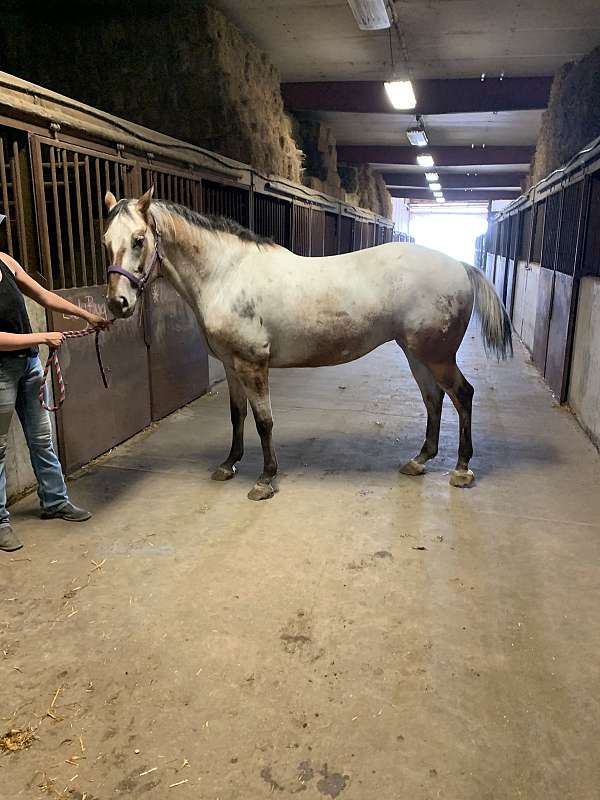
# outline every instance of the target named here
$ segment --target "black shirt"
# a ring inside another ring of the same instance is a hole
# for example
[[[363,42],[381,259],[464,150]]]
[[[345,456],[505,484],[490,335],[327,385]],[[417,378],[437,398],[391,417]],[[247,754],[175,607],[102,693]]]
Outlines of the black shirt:
[[[0,331],[15,334],[28,334],[32,332],[30,321],[27,312],[23,295],[18,286],[13,272],[0,257],[0,269],[2,276],[0,283]],[[22,350],[10,351],[0,351],[0,357],[29,357],[37,355],[39,351],[36,345]]]

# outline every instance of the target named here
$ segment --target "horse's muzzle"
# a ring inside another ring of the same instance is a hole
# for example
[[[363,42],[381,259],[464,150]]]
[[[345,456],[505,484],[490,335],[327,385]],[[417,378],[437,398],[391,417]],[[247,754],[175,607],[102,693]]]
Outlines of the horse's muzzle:
[[[107,299],[108,306],[111,313],[115,318],[126,318],[132,315],[134,310],[135,304],[131,304],[127,298],[123,295],[119,295]]]

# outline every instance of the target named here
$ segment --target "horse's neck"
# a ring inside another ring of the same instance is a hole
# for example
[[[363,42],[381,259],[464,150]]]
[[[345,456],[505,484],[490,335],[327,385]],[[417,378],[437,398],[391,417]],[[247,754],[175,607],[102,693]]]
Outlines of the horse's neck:
[[[228,235],[221,235],[191,226],[186,226],[190,229],[184,232],[188,235],[181,235],[181,230],[174,229],[174,234],[163,238],[166,276],[178,292],[193,305],[201,305],[210,286],[217,280],[222,281],[229,268],[239,262],[244,254],[243,244],[235,237]]]

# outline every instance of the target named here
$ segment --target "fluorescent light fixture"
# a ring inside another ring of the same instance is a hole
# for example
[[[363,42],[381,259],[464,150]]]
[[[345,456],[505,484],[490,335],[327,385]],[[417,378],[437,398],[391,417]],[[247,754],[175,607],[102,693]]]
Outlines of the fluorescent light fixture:
[[[394,108],[402,110],[414,109],[416,105],[416,99],[411,81],[393,81],[391,82],[385,82],[384,86],[390,100]]]
[[[434,197],[443,197],[443,192],[441,191],[434,191],[433,193]]]
[[[429,168],[434,166],[434,161],[432,156],[428,154],[419,155],[416,159],[418,164],[423,167]]]
[[[439,180],[439,176],[438,173],[434,172],[425,172],[425,177],[428,182],[434,182]]]
[[[443,197],[436,197],[436,202],[439,203],[445,203],[445,198]]]
[[[428,143],[428,139],[426,133],[423,129],[419,127],[414,127],[416,128],[411,128],[406,131],[407,137],[411,145],[419,147],[425,147]]]
[[[433,182],[429,184],[429,189],[433,191],[441,191],[441,184],[438,182]]]
[[[390,21],[384,0],[347,0],[359,28],[366,31],[387,29],[390,28]]]

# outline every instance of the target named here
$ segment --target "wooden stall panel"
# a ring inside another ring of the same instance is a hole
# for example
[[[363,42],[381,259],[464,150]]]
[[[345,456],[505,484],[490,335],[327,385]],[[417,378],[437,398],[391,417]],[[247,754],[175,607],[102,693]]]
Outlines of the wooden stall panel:
[[[338,254],[338,240],[339,222],[340,218],[338,214],[329,212],[325,212],[324,250],[324,255],[329,256]]]
[[[149,350],[150,383],[152,420],[158,420],[202,395],[208,390],[209,383],[207,351],[193,312],[166,280],[158,279],[149,286],[145,294],[144,321],[146,342]]]
[[[546,359],[548,343],[548,334],[550,321],[552,297],[554,277],[554,271],[544,268],[540,268],[538,288],[538,295],[533,348],[533,359],[535,364],[543,375],[545,371]]]
[[[341,216],[340,233],[340,244],[339,253],[347,253],[352,251],[354,238],[354,228],[355,222],[351,217],[345,216]]]
[[[547,352],[545,372],[545,378],[560,402],[566,401],[569,357],[574,320],[574,302],[573,289],[574,277],[557,272],[555,276],[552,310],[549,327]]]
[[[102,358],[107,372],[110,389],[105,389],[98,369],[93,336],[69,340],[61,349],[60,358],[67,394],[65,402],[57,417],[60,459],[65,472],[70,472],[142,430],[151,422],[150,391],[147,352],[138,311],[132,318],[116,322],[110,330],[101,335]],[[74,303],[107,317],[104,286],[59,290],[60,294]],[[57,330],[78,330],[87,327],[82,320],[49,311],[49,328]]]

